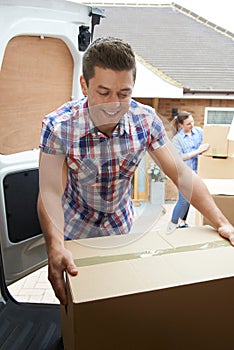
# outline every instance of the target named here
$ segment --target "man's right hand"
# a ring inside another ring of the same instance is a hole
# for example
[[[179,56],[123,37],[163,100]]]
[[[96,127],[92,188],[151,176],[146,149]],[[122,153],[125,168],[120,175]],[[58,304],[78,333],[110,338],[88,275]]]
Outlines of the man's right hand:
[[[48,278],[54,290],[56,296],[60,301],[62,305],[67,305],[67,297],[65,285],[64,272],[66,271],[70,274],[74,276],[78,274],[78,269],[74,262],[72,255],[70,251],[63,247],[59,250],[55,249],[51,249],[48,255]]]

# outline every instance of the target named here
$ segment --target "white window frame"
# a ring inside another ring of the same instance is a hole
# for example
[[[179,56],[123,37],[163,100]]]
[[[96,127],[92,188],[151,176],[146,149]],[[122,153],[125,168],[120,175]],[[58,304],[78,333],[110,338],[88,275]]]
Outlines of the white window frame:
[[[208,123],[208,115],[210,111],[219,111],[228,112],[226,111],[231,112],[229,111],[233,112],[233,118],[234,116],[234,106],[233,108],[231,107],[206,107],[205,110],[204,125],[229,125],[233,122],[231,120],[230,124],[221,124]]]

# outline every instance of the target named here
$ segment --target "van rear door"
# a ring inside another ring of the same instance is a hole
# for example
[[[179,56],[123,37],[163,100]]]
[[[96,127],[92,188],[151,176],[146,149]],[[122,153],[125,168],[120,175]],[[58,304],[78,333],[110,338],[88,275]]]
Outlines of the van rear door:
[[[47,263],[45,243],[37,215],[38,177],[38,164],[41,123],[44,116],[69,100],[80,98],[79,79],[81,72],[82,51],[88,46],[93,35],[94,26],[99,23],[104,14],[101,10],[74,2],[57,0],[50,1],[6,0],[0,0],[0,150],[0,236],[6,280],[8,284],[19,279]]]
[[[47,263],[47,258],[44,238],[40,226],[37,214],[37,199],[39,186],[38,171],[38,157],[39,151],[35,150],[7,156],[0,155],[0,235],[2,250],[4,267],[7,284],[19,279],[29,273],[39,268]]]

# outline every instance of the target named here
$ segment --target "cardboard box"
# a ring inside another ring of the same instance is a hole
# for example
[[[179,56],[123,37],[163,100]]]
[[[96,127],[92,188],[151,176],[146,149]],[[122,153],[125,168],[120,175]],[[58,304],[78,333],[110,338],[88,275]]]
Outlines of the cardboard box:
[[[234,226],[234,196],[220,195],[213,195],[214,200],[219,209],[220,209],[232,225]],[[212,225],[208,219],[204,218],[203,223],[205,225]]]
[[[198,158],[198,174],[201,178],[206,179],[233,179],[234,177],[234,158],[225,158],[227,159],[218,158],[208,157],[201,155]]]
[[[228,142],[228,157],[230,157],[234,158],[234,141],[230,140]]]
[[[228,125],[206,125],[205,127],[204,125],[203,143],[209,143],[210,147],[207,151],[203,153],[203,156],[227,157],[228,155],[228,142],[227,137],[229,132],[230,126]]]
[[[234,225],[234,179],[206,179],[202,181],[204,181],[209,191],[212,195],[214,199],[216,204],[223,213],[225,215],[232,225]],[[202,224],[207,225],[213,225],[205,218],[203,218],[202,223]]]
[[[227,137],[228,141],[228,157],[234,157],[234,119],[233,117],[232,123],[230,127],[229,132]]]
[[[212,227],[201,227],[177,230],[172,235],[156,232],[151,232],[138,239],[133,235],[129,234],[126,241],[126,236],[116,236],[66,242],[66,246],[72,253],[79,268],[79,273],[77,277],[67,276],[67,289],[69,301],[67,307],[61,306],[62,330],[65,350],[116,349],[126,350],[161,349],[207,349],[232,348],[233,340],[233,320],[234,306],[232,302],[234,287],[234,247],[230,246],[229,242],[221,238]]]

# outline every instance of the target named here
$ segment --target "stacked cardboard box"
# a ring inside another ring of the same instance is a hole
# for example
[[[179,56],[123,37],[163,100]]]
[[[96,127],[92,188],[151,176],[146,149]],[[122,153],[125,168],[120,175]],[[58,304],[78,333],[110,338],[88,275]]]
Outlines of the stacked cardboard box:
[[[230,125],[208,125],[204,127],[204,134],[203,143],[209,143],[210,147],[206,152],[199,156],[198,163],[198,174],[203,178],[224,178],[234,178],[234,140],[228,140],[228,137],[230,129]]]
[[[217,205],[220,209],[234,226],[234,209],[233,211],[234,203],[234,121],[231,126],[229,125],[209,125],[204,127],[204,142],[210,143],[210,148],[199,157],[198,164],[198,173],[203,179],[214,199]],[[196,218],[196,224],[210,224],[207,220],[202,217],[198,212]]]
[[[234,224],[234,179],[203,179],[203,180],[207,187],[209,191],[212,195],[216,204],[221,210],[227,218],[231,223],[233,226]],[[196,224],[199,225],[212,225],[210,222],[199,213],[197,212],[196,220]]]
[[[150,232],[139,238],[135,235],[105,237],[66,242],[66,246],[72,253],[80,272],[76,277],[67,275],[67,290],[69,301],[67,307],[61,306],[62,331],[65,350],[86,350],[93,349],[102,350],[119,349],[123,350],[162,349],[231,349],[233,345],[233,322],[234,306],[232,302],[234,283],[234,249],[229,242],[220,237],[215,230],[208,226],[177,230],[171,235],[158,232]]]

